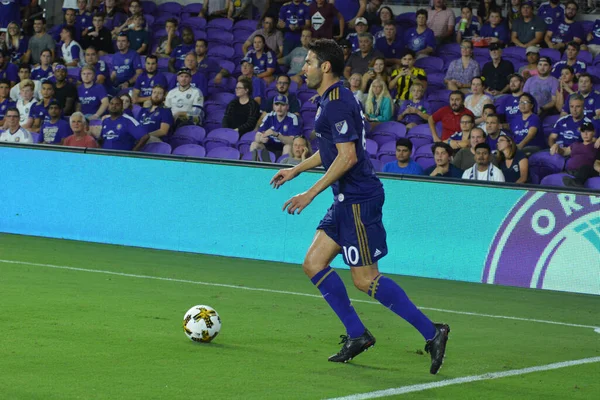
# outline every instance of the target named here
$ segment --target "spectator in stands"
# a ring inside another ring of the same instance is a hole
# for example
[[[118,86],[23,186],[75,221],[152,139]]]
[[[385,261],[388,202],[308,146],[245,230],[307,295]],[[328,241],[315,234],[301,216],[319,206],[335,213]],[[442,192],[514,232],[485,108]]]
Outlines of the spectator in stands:
[[[195,53],[197,57],[198,69],[199,73],[204,74],[207,79],[214,79],[215,84],[221,84],[222,78],[228,76],[229,72],[225,69],[220,67],[219,62],[216,60],[208,57],[207,53],[208,49],[208,42],[204,39],[197,39],[195,46]]]
[[[18,1],[6,1],[0,2],[0,28],[6,28],[11,21],[16,21],[20,20],[20,7],[25,5],[29,2],[25,2],[22,0]]]
[[[586,37],[588,50],[595,58],[600,52],[600,19],[596,19],[592,27],[590,33],[589,31]]]
[[[93,17],[92,13],[88,9],[88,0],[77,0],[76,20],[75,25],[78,32],[83,32],[92,25],[93,21]]]
[[[566,103],[565,98],[567,101],[570,95],[577,92],[579,84],[575,83],[576,77],[573,68],[569,66],[563,66],[561,70],[561,74],[559,78],[559,86],[555,94],[555,107],[558,112],[562,111],[563,107]]]
[[[496,108],[494,104],[485,104],[483,108],[482,116],[484,120],[479,124],[475,126],[481,128],[487,135],[487,126],[486,121],[488,116],[495,114],[496,114]]]
[[[250,36],[244,43],[242,48],[245,55],[253,44],[254,46],[254,37],[257,35],[261,35],[266,46],[274,52],[277,58],[283,57],[283,35],[280,31],[276,29],[276,18],[272,16],[264,16],[262,24],[262,28],[255,31]]]
[[[519,103],[519,113],[509,121],[509,126],[514,138],[514,142],[519,150],[524,150],[527,155],[539,150],[543,144],[542,123],[539,117],[533,112],[534,104],[534,97],[528,93],[524,93],[520,96]]]
[[[458,151],[454,157],[452,161],[453,165],[461,170],[465,170],[472,167],[475,162],[475,149],[477,145],[481,143],[485,143],[487,134],[480,128],[473,128],[470,133],[468,141],[469,146],[463,148]]]
[[[277,25],[278,28],[284,31],[283,49],[283,56],[288,55],[292,50],[301,45],[301,34],[305,28],[310,28],[310,9],[308,4],[303,2],[300,0],[292,0],[292,1],[284,4],[281,8],[279,14],[279,19]],[[251,1],[250,3],[250,10],[251,8]]]
[[[33,96],[34,92],[34,83],[29,79],[20,82],[19,86],[21,93],[21,99],[16,102],[16,107],[19,111],[20,118],[19,123],[23,128],[29,130],[33,125],[33,118],[30,114],[31,109],[35,104],[35,100]]]
[[[109,107],[109,113],[110,117],[103,119],[100,137],[102,143],[101,147],[105,149],[122,150],[132,150],[135,144],[144,134],[143,129],[137,120],[123,113],[123,104],[120,97],[115,96],[110,100]]]
[[[182,31],[182,43],[174,48],[170,55],[171,59],[169,61],[169,72],[176,72],[184,66],[184,60],[186,55],[191,52],[195,51],[196,46],[195,41],[194,34],[191,28],[185,26]],[[118,41],[117,46],[118,48]]]
[[[145,70],[137,79],[133,87],[132,98],[133,103],[138,104],[142,104],[145,106],[150,106],[150,102],[154,86],[159,85],[164,88],[168,87],[168,83],[166,78],[162,73],[158,72],[158,58],[154,55],[150,55],[146,57],[145,66]],[[191,54],[187,56],[192,56],[195,62],[196,58],[194,54]]]
[[[598,143],[595,139],[596,128],[593,124],[588,122],[581,125],[580,129],[582,142],[573,142],[569,147],[562,147],[555,143],[550,149],[550,154],[558,154],[565,157],[569,157],[566,162],[566,172],[574,177],[565,176],[562,181],[566,186],[575,187],[583,187],[585,182],[590,178],[597,176],[600,172],[600,151],[594,143]]]
[[[346,63],[352,53],[352,50],[350,42],[344,38],[343,38],[338,41],[339,45],[342,49],[344,57],[344,63]]]
[[[44,122],[49,120],[50,118],[49,108],[53,101],[56,102],[54,98],[54,86],[52,82],[47,81],[42,83],[41,92],[41,97],[40,101],[33,105],[30,111],[30,115],[33,119],[33,124],[29,132],[40,132],[41,127]]]
[[[524,78],[526,80],[533,76],[537,76],[538,74],[537,64],[538,64],[540,57],[540,53],[539,55],[540,48],[536,46],[531,46],[526,49],[526,56],[528,64],[524,66],[519,69],[518,74],[522,75]]]
[[[417,26],[413,28],[409,28],[404,35],[404,40],[407,48],[413,51],[417,54],[417,58],[421,58],[432,54],[436,47],[435,33],[427,27],[428,13],[426,9],[419,9],[416,13],[416,18]]]
[[[170,108],[173,114],[175,121],[175,128],[184,125],[201,125],[203,120],[203,110],[204,98],[202,92],[198,89],[191,86],[192,74],[188,68],[183,68],[177,72],[177,80],[178,86],[168,92],[165,103],[166,107]]]
[[[506,182],[502,171],[491,162],[492,156],[490,146],[486,143],[480,143],[475,146],[475,164],[470,168],[464,171],[462,175],[462,179],[471,180],[499,182]]]
[[[309,141],[303,136],[299,135],[294,138],[292,146],[292,150],[288,156],[281,161],[282,164],[297,165],[312,155],[311,147]]]
[[[454,29],[456,33],[456,42],[460,44],[464,39],[471,39],[476,36],[479,36],[481,25],[478,19],[473,17],[473,12],[471,7],[467,5],[463,5],[461,9],[461,18],[455,25]]]
[[[433,31],[438,44],[450,42],[453,42],[454,29],[456,17],[451,8],[447,8],[445,0],[433,0],[433,6],[428,15],[427,26]]]
[[[53,77],[50,81],[54,80],[55,86],[55,97],[59,104],[65,115],[71,115],[75,109],[75,105],[77,96],[77,90],[74,84],[67,81],[67,69],[63,62],[58,61],[54,68]]]
[[[447,143],[451,146],[453,150],[458,151],[461,149],[469,146],[469,140],[471,132],[475,127],[475,118],[471,115],[466,114],[461,117],[460,122],[460,130],[456,132],[448,139]]]
[[[205,0],[202,8],[198,16],[205,19],[209,20],[217,18],[226,18],[230,5],[230,0]]]
[[[166,58],[170,56],[174,49],[182,43],[177,30],[178,28],[178,20],[175,18],[169,18],[165,23],[166,35],[161,37],[158,41],[158,46],[154,54],[161,58]]]
[[[104,26],[105,16],[102,12],[93,16],[92,21],[93,25],[87,31],[83,36],[82,41],[82,45],[86,50],[91,47],[95,47],[100,55],[113,54],[114,50],[111,32]]]
[[[24,80],[31,79],[31,72],[30,67],[26,64],[21,64],[19,67],[18,78],[19,76],[19,82]],[[16,102],[21,98],[19,85],[14,85],[10,90],[10,97],[12,101]],[[33,80],[34,86],[34,99],[40,99],[40,93],[42,85],[42,82],[38,80]]]
[[[230,1],[230,3],[227,14],[227,18],[232,20],[236,22],[242,20],[252,20],[253,4],[253,0],[233,0],[235,1]]]
[[[253,39],[253,48],[249,49],[244,58],[251,58],[256,76],[264,80],[268,84],[272,82],[275,78],[274,74],[277,66],[277,59],[274,53],[265,43],[265,38],[261,35],[255,35]]]
[[[124,93],[119,96],[121,99],[123,103],[123,113],[132,117],[134,117],[133,112],[133,103],[131,98],[128,93]]]
[[[549,0],[548,2],[544,2],[539,5],[537,14],[545,23],[549,28],[556,23],[564,22],[565,12],[565,5],[561,4],[560,0]]]
[[[274,111],[274,100],[279,96],[284,96],[287,100],[287,111],[296,115],[299,116],[300,110],[300,102],[297,97],[295,93],[291,93],[289,92],[291,82],[290,78],[286,75],[278,75],[276,82],[276,87],[277,93],[273,96],[269,97],[265,102],[261,102],[261,109],[262,113],[260,119],[261,120],[265,117],[270,113]]]
[[[94,148],[98,148],[98,145],[94,137],[88,133],[88,124],[86,119],[81,112],[75,112],[70,118],[70,127],[73,133],[73,134],[65,138],[61,145],[72,147]]]
[[[584,115],[592,119],[600,117],[600,93],[594,90],[593,91],[592,76],[586,72],[580,75],[578,81],[578,90],[576,93],[580,94],[584,99]],[[568,97],[561,99],[564,100],[564,104],[561,108],[561,116],[568,115],[570,111],[569,106]],[[557,108],[558,106],[559,99],[557,95]]]
[[[238,80],[235,90],[236,92],[236,98],[229,103],[226,109],[222,124],[223,128],[230,128],[238,131],[241,135],[254,129],[260,115],[260,106],[255,100],[251,98],[253,82],[247,77],[241,76]]]
[[[369,68],[367,72],[362,76],[361,81],[361,90],[368,93],[372,82],[377,79],[381,80],[385,83],[387,88],[390,79],[385,68],[385,59],[381,57],[372,59],[369,64]]]
[[[492,9],[490,13],[489,22],[486,22],[481,28],[479,35],[484,38],[488,40],[490,44],[507,45],[510,41],[510,36],[507,24],[503,21],[501,11],[500,9]]]
[[[582,73],[585,72],[587,67],[583,61],[576,60],[580,50],[580,45],[575,42],[568,42],[565,52],[566,56],[566,60],[562,60],[555,63],[552,69],[551,73],[554,77],[558,79],[561,75],[562,67],[569,66],[573,68],[574,73],[578,76]]]
[[[40,55],[42,51],[47,49],[52,52],[52,59],[54,59],[54,53],[56,45],[54,40],[46,31],[46,19],[40,16],[35,18],[33,25],[35,34],[29,39],[28,48],[23,61],[35,65],[40,64]]]
[[[3,50],[0,50],[0,79],[7,79],[11,83],[11,87],[15,85],[18,80],[18,69],[16,65],[12,64],[7,56]]]
[[[79,66],[83,55],[83,51],[79,43],[74,40],[74,28],[71,26],[66,26],[61,29],[60,38],[63,43],[61,47],[61,56],[65,63],[67,67],[75,67]]]
[[[346,27],[350,29],[355,29],[357,23],[357,19],[364,16],[364,12],[366,8],[366,0],[337,0],[338,8],[343,15]]]
[[[123,31],[129,30],[134,28],[135,24],[135,19],[139,16],[143,16],[143,10],[139,1],[137,0],[132,0],[129,4],[127,17],[123,23],[119,26],[113,28],[112,33],[113,36],[116,36]],[[133,42],[130,37],[130,42],[132,43],[132,47],[134,46]],[[145,21],[144,26],[145,28]]]
[[[513,22],[518,19],[521,18],[521,8],[522,0],[511,0],[510,3],[511,4],[508,10],[507,11],[507,20],[510,30],[513,26]]]
[[[105,16],[104,26],[111,32],[113,36],[118,35],[119,31],[114,29],[121,26],[127,20],[127,15],[116,6],[116,0],[104,0],[104,8],[99,10],[104,12]]]
[[[129,47],[129,40],[126,35],[120,34],[117,39],[117,47],[118,51],[112,57],[113,66],[111,74],[111,81],[113,86],[119,89],[124,89],[132,87],[135,83],[137,79],[143,72],[140,55]],[[184,42],[186,36],[184,32]]]
[[[370,122],[372,127],[380,123],[391,121],[393,116],[393,103],[385,82],[377,77],[373,82],[369,90],[365,104],[365,109],[366,119]]]
[[[305,59],[308,53],[308,46],[312,38],[312,31],[308,28],[302,29],[301,40],[301,46],[297,47],[284,57],[278,59],[278,64],[289,66],[288,74],[291,78],[292,81],[296,82],[298,86],[302,86],[304,82],[304,76],[302,72],[302,68],[305,62]]]
[[[498,148],[497,156],[498,164],[506,182],[517,183],[525,183],[529,181],[528,172],[529,166],[528,159],[525,153],[518,148],[513,138],[507,135],[501,135],[498,140],[497,144]]]
[[[40,128],[41,140],[43,144],[62,144],[63,140],[73,134],[68,122],[61,118],[62,111],[58,103],[55,99],[52,98],[48,106],[48,119],[43,122]]]
[[[477,76],[481,76],[479,64],[473,57],[473,44],[467,40],[463,40],[460,46],[461,50],[461,58],[458,59],[451,62],[448,68],[444,81],[448,89],[453,91],[458,90],[465,92],[470,88],[472,79]]]
[[[150,37],[149,33],[146,29],[146,22],[145,17],[141,14],[133,16],[133,24],[134,26],[126,31],[129,41],[131,45],[131,49],[136,51],[138,54],[142,55],[147,53],[150,45]]]
[[[48,79],[53,76],[52,61],[52,52],[49,49],[43,50],[40,56],[40,65],[31,69],[31,79],[35,81],[44,81]]]
[[[410,89],[410,100],[403,101],[399,109],[397,119],[400,122],[406,125],[407,130],[408,130],[417,125],[427,123],[429,117],[432,113],[432,109],[428,101],[424,99],[425,88],[423,84],[419,82],[415,82]]]
[[[20,125],[20,116],[18,108],[11,108],[6,111],[4,130],[0,134],[0,142],[27,143],[33,143],[33,139],[31,133]]]
[[[352,74],[349,80],[349,88],[352,92],[355,98],[361,105],[364,110],[364,104],[365,96],[364,91],[363,93],[361,89],[362,83],[362,76],[357,73]]]
[[[552,63],[550,57],[540,57],[537,68],[539,74],[528,79],[525,84],[523,90],[533,95],[537,103],[540,117],[553,113],[555,108],[555,94],[559,84],[558,80],[554,77],[550,75],[550,70]]]
[[[314,0],[310,6],[310,11],[312,35],[314,39],[326,38],[338,40],[344,37],[345,19],[341,12],[336,8],[334,4],[330,3],[325,0]],[[334,37],[334,30],[333,30],[336,17],[339,25],[339,35]]]
[[[500,7],[497,5],[495,0],[486,0],[478,2],[480,3],[477,9],[477,18],[481,26],[482,25],[489,21],[491,17],[491,13],[496,10],[500,10]]]
[[[411,158],[413,147],[412,142],[406,138],[400,138],[396,140],[396,149],[395,151],[396,161],[392,161],[385,164],[382,172],[391,173],[410,175],[423,175],[423,170],[421,166],[413,160]]]
[[[375,48],[382,53],[385,58],[385,65],[393,67],[400,63],[400,59],[406,45],[398,38],[396,26],[394,22],[387,22],[382,31],[382,35],[376,38],[375,44]]]
[[[382,7],[383,0],[369,0],[366,5],[364,14],[363,15],[367,20],[370,26],[381,26],[385,24],[381,19],[380,15],[382,10],[385,8],[387,12],[391,13],[392,16],[391,20],[393,20],[393,13],[389,7],[385,6]]]
[[[0,127],[4,126],[5,122],[5,114],[8,109],[16,107],[16,103],[10,98],[9,94],[10,82],[4,79],[0,81]]]
[[[98,52],[94,46],[89,46],[84,52],[85,65],[88,65],[94,68],[95,74],[95,82],[102,85],[107,85],[110,81],[109,73],[110,74],[109,68],[103,60],[99,60]]]
[[[476,76],[471,81],[471,93],[467,95],[464,103],[466,108],[470,110],[475,117],[475,124],[480,124],[483,120],[482,116],[483,108],[486,104],[493,104],[492,98],[485,94],[483,78]]]
[[[499,96],[509,92],[509,86],[508,77],[514,73],[514,67],[511,61],[502,59],[502,50],[499,44],[493,43],[489,46],[491,61],[486,63],[483,68],[482,73],[486,88],[486,92],[492,96]]]
[[[461,91],[454,91],[450,93],[449,100],[449,105],[442,108],[436,111],[427,119],[434,142],[448,141],[455,132],[462,131],[460,124],[461,117],[466,114],[473,115],[471,111],[464,107],[465,96]],[[435,123],[442,121],[442,134],[440,138],[436,130]]]
[[[80,40],[81,35],[81,31],[78,30],[76,24],[76,11],[73,9],[68,9],[64,11],[64,23],[59,26],[56,30],[53,39],[57,42],[64,42],[64,39],[62,37],[62,30],[67,27],[72,28],[72,40]]]
[[[389,90],[393,90],[396,89],[396,102],[400,107],[403,101],[410,99],[411,92],[410,91],[411,86],[416,83],[420,83],[426,90],[427,86],[427,76],[425,71],[421,68],[414,66],[416,59],[416,54],[412,49],[407,49],[401,54],[400,63],[392,73],[388,86]]]
[[[142,109],[137,119],[139,120],[146,134],[139,141],[134,150],[140,149],[147,143],[162,141],[168,137],[174,124],[173,114],[170,109],[164,107],[164,103],[166,95],[166,87],[158,85],[153,87],[150,102],[150,106]]]
[[[86,66],[82,67],[81,74],[82,83],[77,90],[79,100],[76,106],[77,111],[82,112],[88,120],[100,119],[104,116],[109,106],[109,99],[106,90],[102,84],[95,83],[95,71],[93,67],[87,64]]]
[[[6,39],[4,47],[7,55],[13,63],[20,64],[23,60],[24,56],[27,51],[28,42],[22,33],[19,26],[16,22],[11,22],[8,26],[6,34]]]
[[[563,147],[567,147],[576,142],[581,141],[580,128],[582,124],[588,122],[592,123],[594,121],[584,115],[584,99],[582,95],[578,94],[574,94],[569,99],[569,104],[570,114],[559,119],[554,126],[548,140],[548,146],[551,147],[555,144],[558,144]]]
[[[271,152],[275,153],[277,157],[290,153],[294,139],[300,132],[301,127],[298,116],[289,112],[289,104],[286,96],[279,94],[274,97],[272,112],[269,112],[258,129],[250,148],[253,153],[253,161],[261,160],[266,161],[270,159],[268,153]],[[257,154],[261,151],[261,157]]]
[[[493,155],[497,152],[497,141],[501,134],[507,134],[501,130],[500,117],[496,114],[489,114],[486,118],[486,128],[485,130],[487,135],[486,142],[490,147]]]
[[[245,77],[251,80],[252,84],[252,88],[253,92],[251,94],[256,103],[261,104],[263,99],[266,95],[266,88],[265,81],[255,76],[253,67],[251,59],[247,58],[241,59],[241,76]]]
[[[344,75],[347,79],[354,73],[365,74],[368,70],[370,61],[376,58],[384,58],[381,52],[373,48],[373,36],[369,33],[362,33],[359,37],[359,44],[360,50],[351,54],[346,64],[344,71]]]
[[[546,32],[544,40],[547,46],[550,48],[556,49],[562,52],[565,48],[567,43],[574,42],[580,45],[583,44],[583,39],[585,39],[584,29],[580,22],[576,21],[575,20],[578,8],[577,3],[573,0],[569,0],[566,4],[566,9],[564,17],[564,21],[560,19],[555,21],[551,24],[547,24],[548,31]]]
[[[432,152],[434,156],[435,163],[436,164],[424,170],[423,174],[426,175],[436,177],[447,177],[460,179],[462,177],[463,171],[450,163],[453,152],[452,148],[447,143],[437,142],[432,145]]]
[[[368,33],[368,27],[367,20],[362,17],[356,19],[355,32],[350,33],[345,37],[350,43],[352,47],[352,52],[358,51],[360,50],[359,45],[359,35],[363,33]]]
[[[543,19],[533,14],[533,4],[530,0],[526,0],[521,5],[521,17],[514,20],[512,25],[511,42],[516,46],[524,48],[527,48],[531,46],[540,45],[543,41],[546,30],[546,25]]]

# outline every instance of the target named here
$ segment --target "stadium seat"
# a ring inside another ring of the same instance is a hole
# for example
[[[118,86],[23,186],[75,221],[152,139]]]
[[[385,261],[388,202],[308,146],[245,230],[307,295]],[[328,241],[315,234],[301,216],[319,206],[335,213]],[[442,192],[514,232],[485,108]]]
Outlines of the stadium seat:
[[[586,72],[590,74],[592,76],[592,80],[594,84],[600,84],[600,65],[588,65]]]
[[[233,25],[233,30],[240,29],[245,29],[253,32],[259,28],[257,21],[253,20],[240,20]]]
[[[379,146],[377,142],[371,139],[366,139],[366,150],[368,154],[369,152],[370,157],[375,158],[377,154]]]
[[[229,31],[231,31],[233,27],[233,23],[230,19],[226,18],[216,18],[210,21],[209,21],[207,25],[207,29],[213,28],[218,30],[231,32]]]
[[[600,190],[600,177],[589,178],[585,183],[585,187],[590,189],[599,190]]]
[[[206,132],[204,128],[198,126],[190,125],[180,127],[175,131],[169,142],[174,150],[175,149],[182,145],[191,144],[195,144],[197,145],[202,143],[206,136]]]
[[[539,184],[543,178],[549,175],[559,173],[563,171],[565,164],[565,158],[557,154],[552,155],[547,151],[542,151],[532,154],[529,158],[529,172],[532,183]]]
[[[236,98],[237,97],[233,94],[226,92],[221,92],[217,93],[214,93],[209,96],[208,101],[213,102],[211,103],[219,104],[223,106],[227,106],[230,102]]]
[[[516,59],[518,60],[527,61],[525,49],[520,47],[506,47],[503,51],[503,57]]]
[[[217,147],[207,152],[206,157],[210,158],[227,159],[240,160],[240,154],[238,150],[230,147]]]
[[[550,186],[555,186],[562,187],[566,186],[563,181],[563,178],[569,176],[567,177],[571,177],[573,176],[565,173],[556,173],[558,174],[554,174],[548,175],[543,178],[540,183],[541,185]]]
[[[411,140],[414,149],[418,148],[425,145],[429,145],[434,142],[428,124],[422,124],[414,127],[410,129],[407,133],[407,138]]]
[[[189,27],[195,30],[203,30],[205,29],[207,25],[207,21],[203,18],[197,17],[191,17],[182,20],[180,26],[183,27]]]
[[[193,3],[185,5],[182,9],[180,13],[188,13],[198,15],[202,9],[203,5],[202,3]]]
[[[414,63],[416,67],[424,69],[428,74],[433,73],[440,73],[444,72],[444,60],[438,57],[430,56],[419,59]]]
[[[416,25],[416,12],[407,12],[400,14],[394,18],[395,19],[396,25],[403,26],[406,28],[411,27],[415,27]]]
[[[154,15],[157,10],[157,4],[153,1],[141,1],[141,6],[144,14],[149,14]]]
[[[171,154],[172,150],[171,146],[167,143],[161,142],[152,142],[154,143],[149,143],[144,146],[141,150],[143,152],[151,153],[156,154]]]
[[[220,58],[229,60],[233,57],[235,52],[233,48],[228,45],[222,44],[215,44],[208,47],[208,56]],[[232,73],[235,66],[233,64],[230,72]]]
[[[33,143],[42,143],[42,133],[30,132],[31,135],[33,140]]]
[[[561,56],[561,55],[560,51],[556,49],[546,48],[540,48],[540,57],[550,57],[551,60],[553,64],[560,60]]]
[[[270,162],[274,163],[278,160],[276,160],[276,155],[272,152],[269,151],[269,160],[263,160],[262,157],[262,152],[259,151],[258,154],[259,161]],[[251,161],[253,160],[253,156],[252,152],[245,152],[247,153],[242,154],[242,160]]]
[[[248,152],[251,144],[254,140],[256,135],[257,130],[253,130],[242,135],[242,136],[238,141],[236,145],[237,149],[239,150],[241,154],[244,154]]]
[[[445,44],[438,47],[436,53],[438,55],[442,55],[451,56],[454,58],[452,59],[460,58],[461,54],[460,49],[460,45],[457,43],[452,43],[448,44]]]
[[[181,14],[183,7],[182,5],[176,2],[166,2],[157,6],[157,11],[156,9],[155,15],[158,14],[170,14],[174,16],[178,16]]]
[[[178,155],[192,157],[201,158],[206,156],[206,151],[204,147],[200,145],[194,144],[186,144],[179,146],[173,150],[172,155]]]
[[[438,88],[441,90],[445,90],[446,88],[444,81],[445,77],[445,73],[431,73],[433,74],[428,74],[428,88],[432,87],[433,88]]]
[[[209,46],[211,43],[218,44],[224,44],[222,45],[232,44],[234,38],[232,33],[221,29],[211,28],[207,28],[206,33],[206,39],[209,43]]]
[[[440,101],[444,101],[448,102],[451,91],[446,89],[442,90],[436,90],[429,92],[428,90],[428,94],[427,99],[429,101],[433,100]]]
[[[81,67],[69,67],[67,70],[67,75],[73,79],[74,79],[77,81],[81,80],[80,79],[81,71]]]
[[[212,131],[218,129],[222,127],[222,121],[205,121],[203,125],[206,131]]]
[[[209,153],[213,149],[217,147],[235,147],[235,145],[239,139],[239,133],[233,129],[225,128],[219,128],[209,132],[204,142],[204,146]]]
[[[370,160],[376,172],[382,172],[383,168],[383,163],[377,159],[371,158]]]
[[[378,150],[377,157],[383,164],[396,160],[395,152],[396,150],[396,146],[395,142],[389,141],[389,142],[382,144]]]

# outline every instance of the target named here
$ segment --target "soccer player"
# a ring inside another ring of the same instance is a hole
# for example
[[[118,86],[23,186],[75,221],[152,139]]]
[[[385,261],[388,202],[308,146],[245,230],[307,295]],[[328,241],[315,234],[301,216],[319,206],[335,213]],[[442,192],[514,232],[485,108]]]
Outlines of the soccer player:
[[[377,261],[387,254],[386,233],[382,223],[382,209],[384,201],[384,192],[382,184],[376,175],[365,149],[366,144],[364,118],[360,106],[350,91],[344,87],[340,79],[344,72],[343,49],[332,40],[322,39],[311,44],[303,70],[309,88],[316,89],[319,95],[315,124],[315,129],[319,142],[319,151],[295,167],[278,171],[270,182],[274,188],[278,188],[304,171],[323,165],[326,172],[309,190],[293,197],[284,203],[283,210],[291,214],[301,213],[319,193],[331,186],[335,197],[334,202],[318,226],[316,234],[303,262],[303,269],[345,326],[348,334],[341,337],[343,345],[340,351],[328,359],[333,362],[347,362],[375,344],[375,338],[363,324],[350,301],[345,287],[339,276],[329,265],[338,254],[342,252],[344,261],[350,267],[354,285],[412,324],[422,335],[426,341],[425,350],[429,352],[432,360],[430,372],[435,375],[442,365],[450,327],[445,324],[434,324],[413,304],[399,285],[379,273]]]

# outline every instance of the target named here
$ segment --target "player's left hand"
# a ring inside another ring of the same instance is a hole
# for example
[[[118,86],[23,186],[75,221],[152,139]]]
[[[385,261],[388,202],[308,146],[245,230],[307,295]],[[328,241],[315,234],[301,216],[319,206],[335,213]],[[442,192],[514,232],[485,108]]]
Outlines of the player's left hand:
[[[286,211],[290,214],[300,214],[302,210],[310,204],[314,198],[309,192],[304,192],[297,195],[288,200],[284,205],[282,211]]]

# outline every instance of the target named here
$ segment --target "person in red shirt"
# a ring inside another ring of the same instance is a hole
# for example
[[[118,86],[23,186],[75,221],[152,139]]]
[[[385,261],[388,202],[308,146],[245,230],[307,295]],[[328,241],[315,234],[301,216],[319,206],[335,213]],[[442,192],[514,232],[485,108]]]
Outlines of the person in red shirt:
[[[310,5],[310,16],[312,35],[313,39],[325,38],[339,40],[344,36],[344,25],[345,23],[343,15],[339,12],[335,6],[325,0],[317,0]],[[340,31],[338,36],[333,37],[334,19],[336,16],[339,21],[339,29]]]
[[[88,132],[88,124],[86,119],[84,115],[80,112],[74,112],[70,118],[70,126],[73,134],[69,136],[64,139],[62,145],[66,146],[75,147],[94,148],[98,148],[98,145],[95,139]]]
[[[469,115],[473,116],[473,113],[464,106],[465,95],[460,91],[452,91],[449,97],[449,105],[439,109],[429,117],[428,122],[434,142],[449,142],[451,136],[456,132],[461,132],[460,122],[462,115]],[[441,139],[436,130],[435,126],[438,121],[442,121],[442,132]]]

